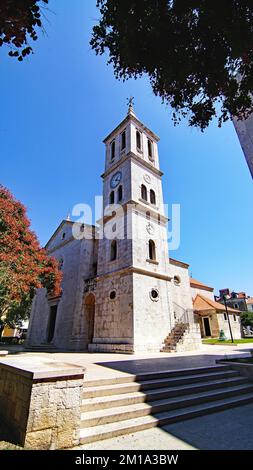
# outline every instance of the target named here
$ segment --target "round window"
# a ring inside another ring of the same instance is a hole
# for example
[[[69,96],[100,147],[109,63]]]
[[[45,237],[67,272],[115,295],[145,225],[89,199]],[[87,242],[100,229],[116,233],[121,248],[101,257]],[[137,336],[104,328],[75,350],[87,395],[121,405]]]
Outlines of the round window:
[[[180,285],[181,281],[180,277],[178,276],[174,276],[174,284],[176,285]]]
[[[111,291],[110,294],[110,300],[114,300],[116,297],[116,291],[114,290],[115,291]]]
[[[151,300],[156,301],[158,301],[159,297],[159,293],[158,290],[153,288],[150,293]]]

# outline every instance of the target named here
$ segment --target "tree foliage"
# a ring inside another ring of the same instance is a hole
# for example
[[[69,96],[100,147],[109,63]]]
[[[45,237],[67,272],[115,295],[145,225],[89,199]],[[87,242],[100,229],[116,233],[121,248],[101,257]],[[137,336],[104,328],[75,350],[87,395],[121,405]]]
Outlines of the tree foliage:
[[[22,61],[24,57],[32,52],[32,48],[28,42],[30,37],[33,41],[37,40],[37,29],[42,27],[42,22],[41,20],[43,4],[47,4],[49,0],[0,0],[0,46],[5,45],[10,47],[9,55],[13,57],[17,57],[19,61]]]
[[[96,0],[101,16],[99,22],[94,26],[91,45],[97,54],[108,53],[117,78],[126,79],[132,77],[136,78],[144,74],[148,75],[154,92],[173,108],[173,118],[175,123],[181,120],[181,116],[189,118],[189,125],[206,129],[213,117],[218,116],[219,126],[233,115],[240,119],[245,118],[253,111],[253,105],[249,96],[253,91],[253,1],[233,0]]]
[[[57,260],[49,256],[44,249],[41,248],[35,234],[30,230],[30,223],[27,217],[25,208],[20,202],[16,200],[8,190],[0,185],[0,318],[8,325],[16,319],[25,318],[35,292],[36,288],[45,287],[54,295],[60,295],[61,274],[58,269],[58,264]]]
[[[253,312],[247,311],[245,311],[241,313],[241,321],[243,326],[249,326],[253,327]]]

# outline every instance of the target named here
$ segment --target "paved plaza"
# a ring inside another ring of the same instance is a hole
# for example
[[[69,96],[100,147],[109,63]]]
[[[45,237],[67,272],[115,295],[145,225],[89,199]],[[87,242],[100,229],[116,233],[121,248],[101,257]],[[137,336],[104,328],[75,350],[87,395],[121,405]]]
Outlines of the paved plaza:
[[[78,449],[97,450],[103,449],[140,450],[150,450],[173,449],[177,450],[200,449],[209,449],[213,450],[224,449],[253,449],[253,436],[251,431],[253,419],[253,403],[239,407],[169,425],[162,428],[154,428],[81,446]],[[131,355],[121,354],[56,353],[34,352],[24,351],[21,346],[1,347],[1,349],[9,349],[9,355],[15,354],[20,358],[29,356],[36,357],[41,356],[71,364],[81,365],[86,367],[86,380],[95,380],[120,377],[130,375],[138,375],[139,373],[210,366],[215,364],[216,360],[249,355],[250,344],[235,346],[217,346],[203,345],[198,353],[166,354],[167,353]],[[4,436],[0,436],[0,441],[4,440]]]

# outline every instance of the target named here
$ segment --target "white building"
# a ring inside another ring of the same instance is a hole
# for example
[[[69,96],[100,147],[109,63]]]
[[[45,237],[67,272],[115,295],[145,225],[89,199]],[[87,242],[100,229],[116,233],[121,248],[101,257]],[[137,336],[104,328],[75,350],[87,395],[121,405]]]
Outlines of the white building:
[[[104,140],[106,148],[105,171],[103,175],[103,214],[99,228],[74,223],[68,220],[63,221],[46,245],[48,252],[59,260],[63,271],[62,294],[60,298],[51,298],[44,289],[39,290],[34,300],[28,334],[27,346],[41,349],[125,352],[172,350],[186,350],[198,348],[200,344],[200,324],[194,318],[192,298],[195,290],[190,285],[188,265],[173,259],[169,259],[167,237],[167,219],[164,212],[162,185],[162,173],[159,167],[158,146],[159,137],[138,120],[130,104],[127,116]],[[73,229],[79,233],[78,237],[73,236]]]

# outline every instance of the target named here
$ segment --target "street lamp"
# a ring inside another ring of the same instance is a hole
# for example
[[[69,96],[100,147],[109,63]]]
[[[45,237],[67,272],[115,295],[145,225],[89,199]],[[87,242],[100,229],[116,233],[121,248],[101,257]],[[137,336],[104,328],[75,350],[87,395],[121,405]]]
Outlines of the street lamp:
[[[228,320],[229,327],[231,339],[231,342],[234,343],[233,335],[232,332],[231,323],[230,325],[230,320],[227,307],[226,297],[224,294],[223,297],[225,307]]]

